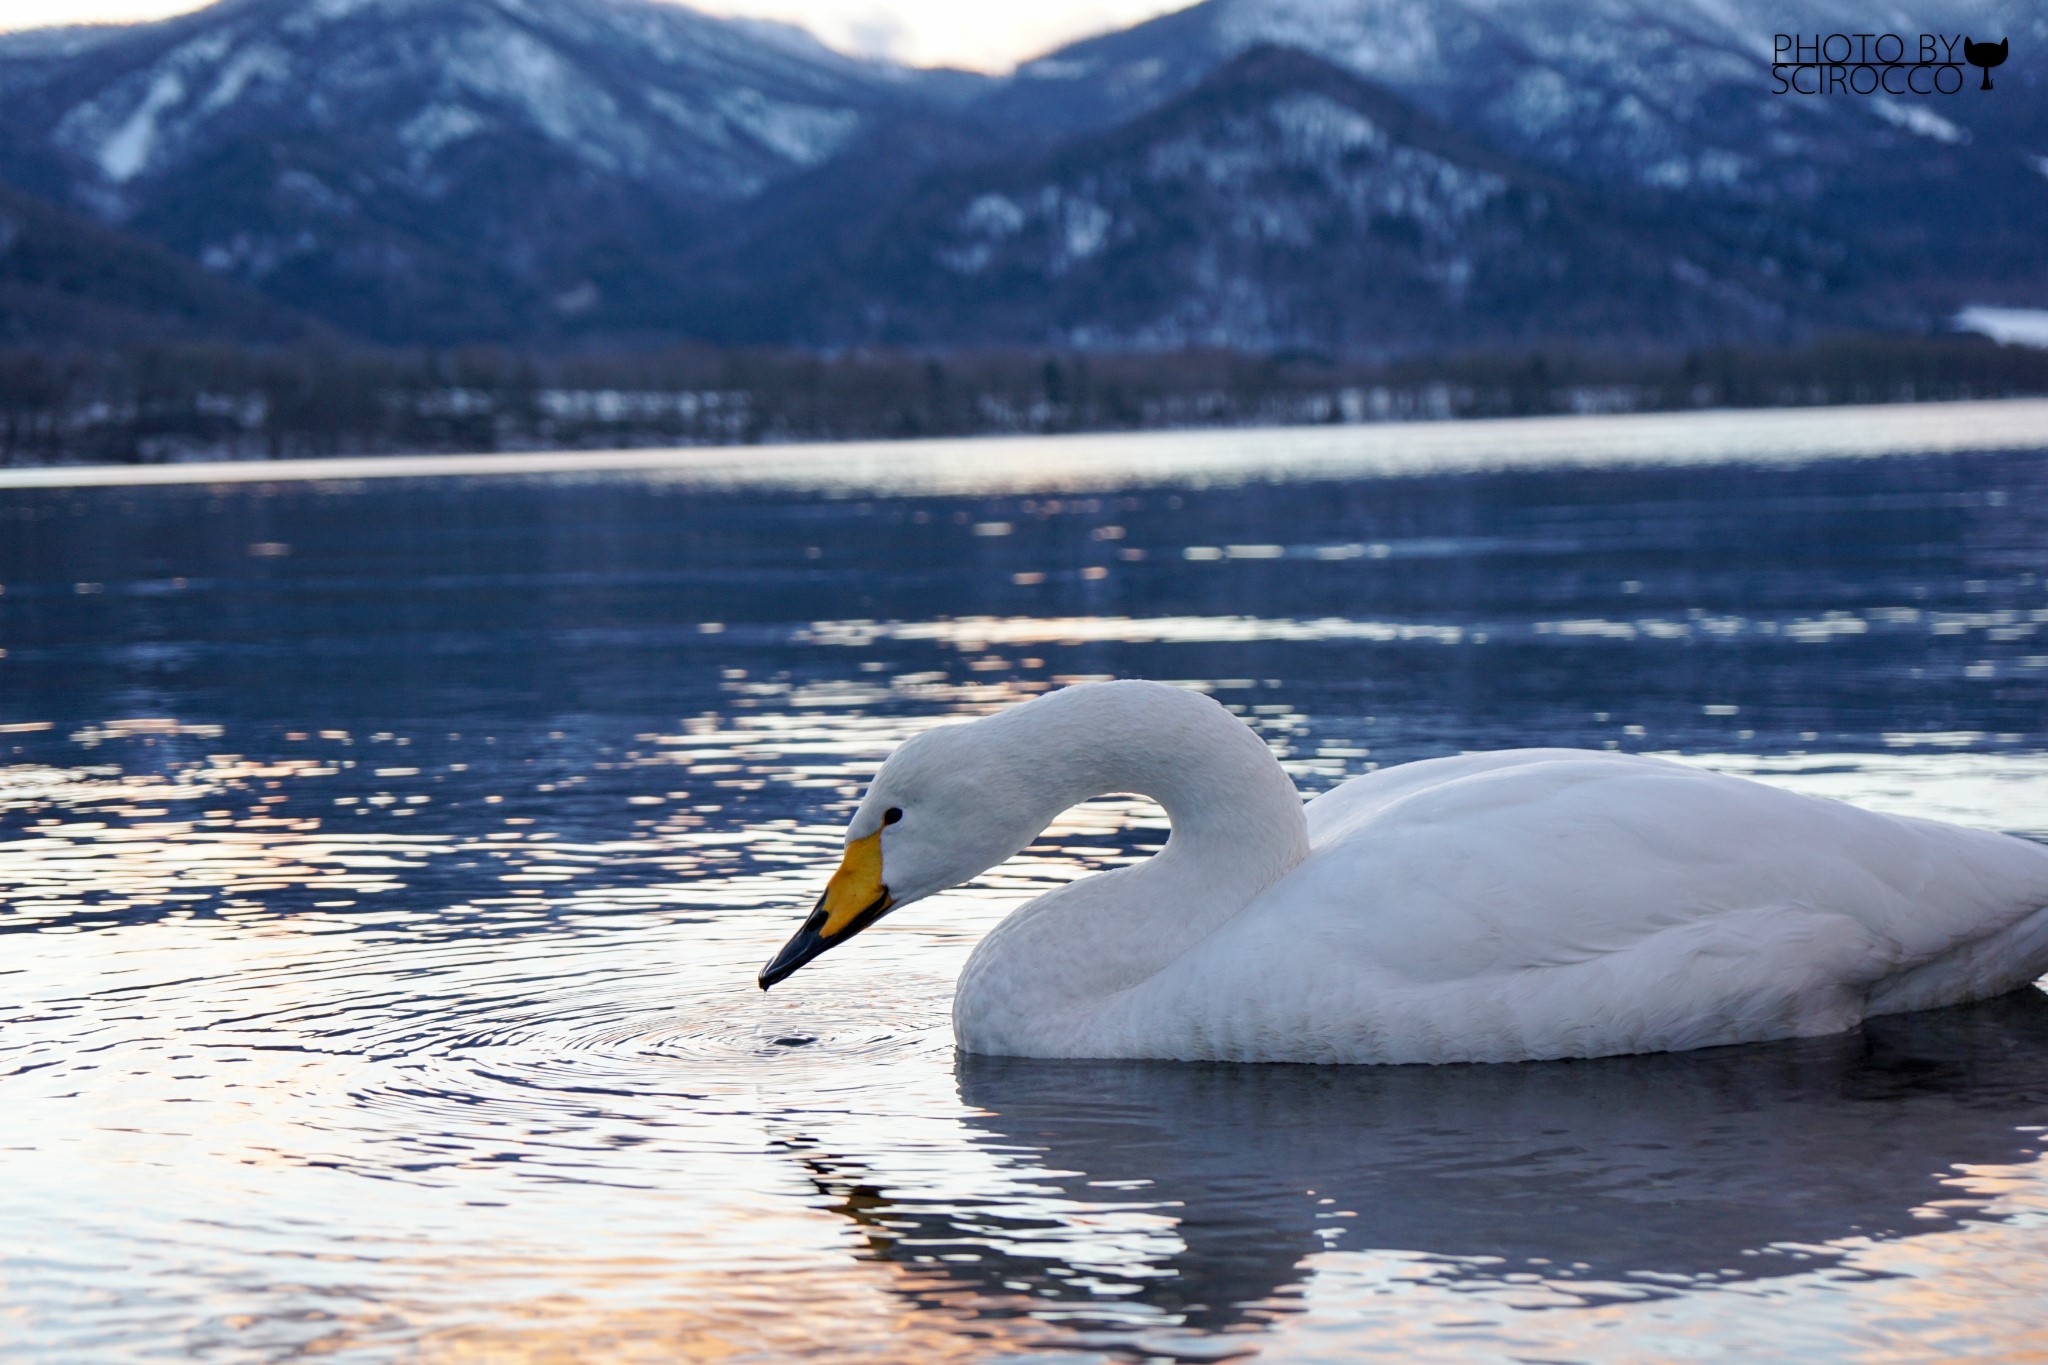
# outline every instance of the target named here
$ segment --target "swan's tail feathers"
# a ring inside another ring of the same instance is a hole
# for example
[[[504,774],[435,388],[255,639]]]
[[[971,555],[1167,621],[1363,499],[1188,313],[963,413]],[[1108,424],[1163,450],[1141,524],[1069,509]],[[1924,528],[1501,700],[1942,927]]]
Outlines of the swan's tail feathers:
[[[1970,1003],[2006,994],[2048,975],[2048,902],[2000,931],[1960,946],[1942,956],[1880,982],[1871,989],[1865,1011],[1867,1017]]]

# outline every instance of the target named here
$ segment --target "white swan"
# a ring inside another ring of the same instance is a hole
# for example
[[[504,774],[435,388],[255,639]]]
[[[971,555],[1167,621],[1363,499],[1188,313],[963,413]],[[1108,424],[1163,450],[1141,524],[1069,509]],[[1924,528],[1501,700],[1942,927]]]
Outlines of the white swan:
[[[807,923],[760,975],[764,989],[892,910],[972,878],[1023,849],[1065,808],[1099,794],[1136,791],[1160,802],[1173,824],[1167,847],[1144,863],[1084,878],[1022,905],[977,945],[960,978],[953,1012],[958,1045],[971,1052],[1042,1057],[1365,1063],[1512,1061],[1683,1049],[1845,1031],[1870,1016],[1955,1004],[2010,991],[2048,971],[2048,848],[2011,836],[1874,813],[1654,758],[1564,749],[1517,750],[1408,763],[1354,779],[1305,805],[1264,742],[1210,698],[1162,684],[1131,681],[1076,686],[908,741],[886,761],[850,822],[844,860]]]

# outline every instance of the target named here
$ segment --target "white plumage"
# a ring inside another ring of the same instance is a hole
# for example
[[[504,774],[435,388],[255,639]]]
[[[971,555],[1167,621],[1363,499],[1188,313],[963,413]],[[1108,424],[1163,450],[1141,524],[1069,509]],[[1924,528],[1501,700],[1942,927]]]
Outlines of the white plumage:
[[[1342,1063],[1491,1062],[1683,1049],[1845,1031],[1869,1016],[1959,1003],[2010,991],[2048,971],[2048,848],[2011,836],[1870,812],[1659,759],[1566,749],[1517,750],[1412,763],[1356,778],[1305,805],[1263,741],[1209,698],[1157,683],[1082,685],[910,741],[886,762],[849,826],[849,844],[877,833],[890,910],[975,876],[1023,848],[1067,805],[1109,791],[1134,791],[1158,799],[1174,825],[1167,847],[1143,864],[1085,878],[1019,907],[977,946],[960,979],[953,1016],[959,1045],[972,1052],[1033,1056]]]

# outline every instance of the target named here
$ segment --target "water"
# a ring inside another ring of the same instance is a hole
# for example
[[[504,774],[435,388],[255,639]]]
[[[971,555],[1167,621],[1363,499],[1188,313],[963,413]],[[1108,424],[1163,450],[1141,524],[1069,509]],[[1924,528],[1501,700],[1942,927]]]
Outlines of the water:
[[[1141,674],[1207,688],[1261,729],[1308,792],[1383,763],[1527,742],[1659,752],[1866,804],[2048,836],[2048,407],[2008,404],[1892,412],[1779,414],[650,457],[618,472],[0,489],[0,1355],[30,1361],[1231,1360],[2009,1357],[2047,1348],[2048,996],[1883,1022],[1844,1038],[1591,1064],[1392,1070],[1032,1063],[955,1057],[946,1020],[952,977],[975,938],[1024,895],[1155,849],[1165,826],[1145,802],[1092,802],[984,882],[905,911],[764,997],[752,978],[815,897],[863,780],[904,736],[1077,678]]]

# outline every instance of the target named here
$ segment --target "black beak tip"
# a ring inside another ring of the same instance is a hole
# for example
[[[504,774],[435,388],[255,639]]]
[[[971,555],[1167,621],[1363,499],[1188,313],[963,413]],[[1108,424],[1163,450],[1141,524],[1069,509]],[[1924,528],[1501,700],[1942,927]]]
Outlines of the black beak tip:
[[[757,983],[764,992],[789,976],[836,944],[858,933],[887,911],[892,904],[885,887],[875,901],[847,927],[829,940],[822,935],[826,921],[822,895],[818,906],[788,943],[760,972]]]
[[[758,977],[758,984],[764,992],[822,953],[831,945],[820,936],[826,916],[821,907],[815,910],[793,937],[761,970]]]
[[[786,951],[762,968],[758,977],[758,983],[761,990],[765,992],[795,972],[802,962],[808,960],[808,955],[798,960],[790,960],[797,955]]]

